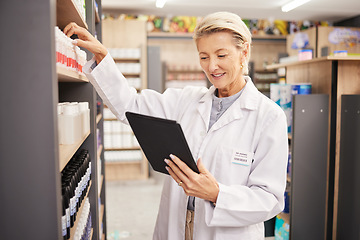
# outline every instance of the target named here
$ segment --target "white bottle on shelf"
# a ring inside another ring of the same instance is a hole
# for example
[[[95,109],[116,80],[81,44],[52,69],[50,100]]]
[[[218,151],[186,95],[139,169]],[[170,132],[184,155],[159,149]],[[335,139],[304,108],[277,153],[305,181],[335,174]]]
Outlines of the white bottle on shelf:
[[[82,130],[82,136],[84,137],[90,130],[90,114],[89,103],[87,102],[80,102],[79,104],[79,108],[81,116]]]
[[[62,110],[63,113],[59,116],[59,120],[62,124],[62,130],[60,130],[62,133],[60,144],[73,144],[81,139],[81,132],[82,134],[81,125],[81,117],[79,113],[79,110],[78,103],[73,102],[75,103],[70,103],[63,105]]]
[[[72,102],[67,105],[71,105],[75,107],[74,108],[76,112],[75,123],[74,122],[75,127],[74,136],[76,142],[81,140],[83,136],[82,135],[83,130],[82,129],[82,119],[80,111],[79,103],[77,102]]]
[[[63,106],[63,104],[59,103],[57,107],[58,125],[58,137],[60,145],[64,140],[63,139],[63,128],[64,130],[63,122],[63,118],[61,116],[63,112],[62,108]]]

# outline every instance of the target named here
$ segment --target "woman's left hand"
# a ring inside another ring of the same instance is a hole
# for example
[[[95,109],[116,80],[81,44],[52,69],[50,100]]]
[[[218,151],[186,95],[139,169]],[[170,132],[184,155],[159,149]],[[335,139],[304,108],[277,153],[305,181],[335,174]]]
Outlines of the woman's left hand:
[[[165,161],[169,167],[165,167],[171,176],[184,190],[187,195],[196,197],[216,203],[219,191],[219,186],[216,180],[201,162],[201,159],[198,159],[197,166],[200,173],[199,174],[190,169],[186,164],[177,157],[173,155],[170,155],[172,161],[165,159]]]

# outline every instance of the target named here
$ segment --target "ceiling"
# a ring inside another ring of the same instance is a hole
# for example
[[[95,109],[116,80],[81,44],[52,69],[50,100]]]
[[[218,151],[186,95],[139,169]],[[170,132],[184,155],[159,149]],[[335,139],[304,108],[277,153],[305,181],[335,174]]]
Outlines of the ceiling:
[[[360,15],[360,0],[313,0],[287,13],[281,12],[281,6],[292,0],[219,0],[215,1],[211,0],[168,0],[162,9],[155,8],[155,0],[102,0],[103,12],[112,12],[132,14],[141,14],[161,16],[172,16],[176,15],[191,16],[203,16],[209,13],[219,11],[229,11],[237,14],[244,19],[275,19],[301,21],[301,20],[322,21],[327,21],[334,22],[356,16]]]
[[[209,13],[217,11],[228,11],[236,13],[244,19],[275,19],[301,21],[301,20],[322,21],[334,22],[356,16],[360,15],[360,0],[313,0],[287,13],[281,12],[281,6],[292,0],[219,0],[215,1],[211,0],[168,0],[163,9],[159,9],[155,7],[155,0],[102,0],[103,12],[111,12],[131,14],[141,14],[161,16],[172,16],[176,15],[191,16],[203,16]]]

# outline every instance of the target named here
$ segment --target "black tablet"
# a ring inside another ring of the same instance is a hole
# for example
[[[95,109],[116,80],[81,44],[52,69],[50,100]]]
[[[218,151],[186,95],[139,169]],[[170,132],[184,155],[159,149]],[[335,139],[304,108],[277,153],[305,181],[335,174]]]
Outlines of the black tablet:
[[[165,174],[169,174],[165,168],[166,164],[164,161],[165,158],[170,159],[169,155],[171,154],[175,155],[188,165],[195,173],[200,173],[194,160],[180,125],[176,121],[144,115],[131,112],[125,112],[126,116],[131,127],[147,159],[154,170]]]

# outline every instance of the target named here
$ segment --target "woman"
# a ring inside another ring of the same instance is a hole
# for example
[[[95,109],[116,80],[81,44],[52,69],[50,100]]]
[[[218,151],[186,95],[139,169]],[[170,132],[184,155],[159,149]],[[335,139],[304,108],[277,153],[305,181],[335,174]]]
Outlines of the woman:
[[[138,95],[135,89],[129,87],[125,79],[117,69],[107,50],[84,29],[70,23],[63,31],[68,35],[76,34],[81,38],[74,43],[90,50],[96,56],[84,67],[87,76],[105,103],[121,121],[126,122],[125,112],[130,111],[175,120],[180,123],[194,158],[198,159],[197,164],[200,174],[194,172],[174,155],[164,161],[169,165],[167,169],[171,176],[165,180],[153,239],[193,239],[243,239],[247,240],[264,238],[264,221],[273,217],[283,209],[284,204],[283,199],[286,182],[286,168],[288,152],[286,122],[286,117],[278,106],[258,91],[247,74],[251,46],[251,35],[247,27],[237,15],[225,12],[218,12],[207,16],[197,25],[194,36],[202,69],[213,86],[209,88],[187,87],[183,89],[168,89],[162,94],[149,90],[144,90]]]

